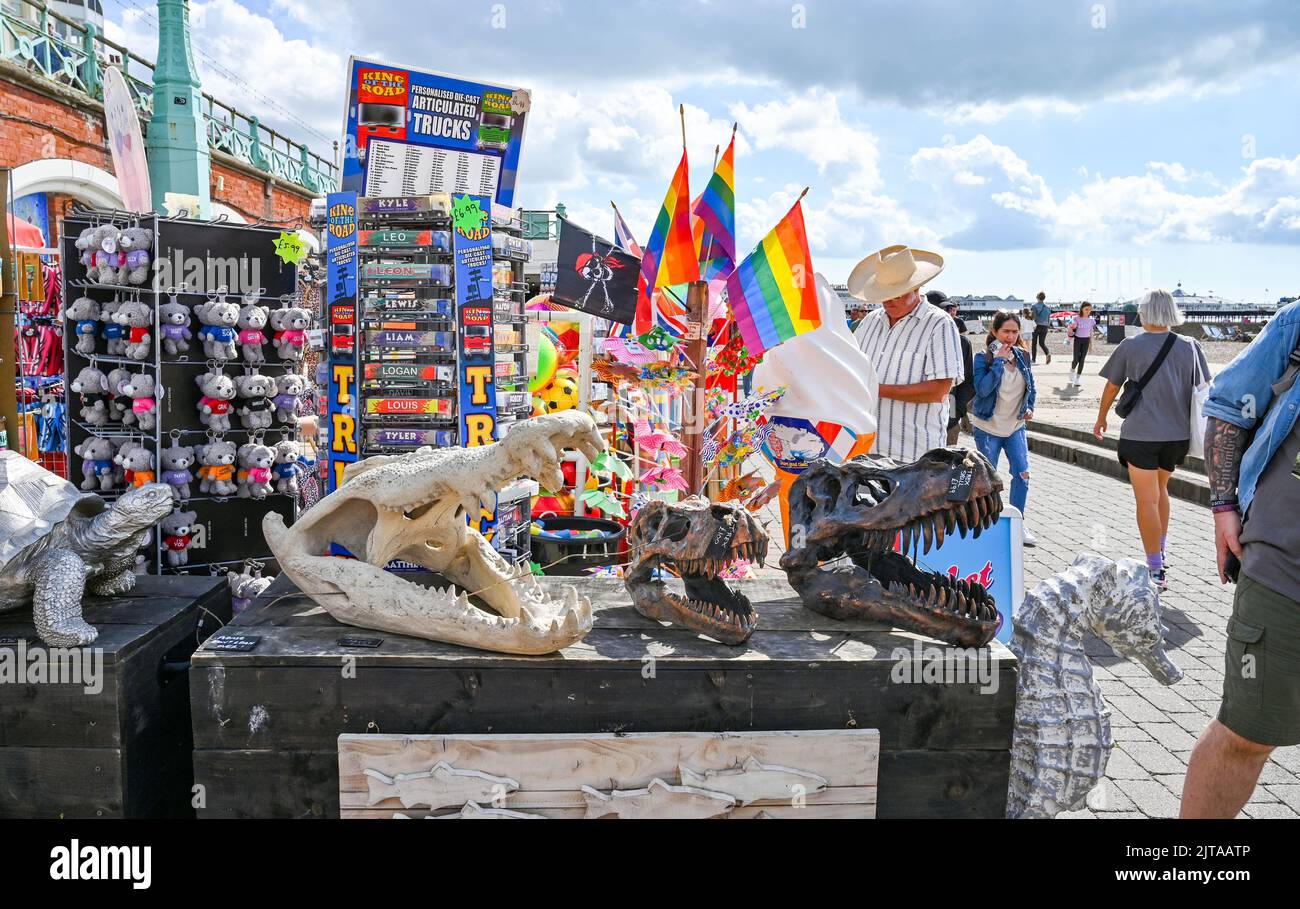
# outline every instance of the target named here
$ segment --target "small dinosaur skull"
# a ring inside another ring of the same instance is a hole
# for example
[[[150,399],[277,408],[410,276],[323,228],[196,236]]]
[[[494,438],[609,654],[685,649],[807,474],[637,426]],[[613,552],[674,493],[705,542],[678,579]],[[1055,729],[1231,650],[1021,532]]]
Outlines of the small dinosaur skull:
[[[791,545],[779,562],[807,608],[834,619],[863,618],[882,622],[960,646],[983,646],[996,634],[1001,620],[992,598],[983,587],[938,571],[923,570],[907,552],[919,549],[923,555],[953,533],[978,535],[996,522],[1002,509],[1002,484],[990,462],[980,452],[956,448],[932,450],[910,465],[900,466],[888,458],[861,456],[836,466],[824,460],[816,461],[794,481],[789,494]],[[959,479],[957,501],[951,493],[953,479]],[[900,552],[892,549],[901,537]]]
[[[634,560],[625,577],[625,585],[638,612],[651,619],[673,623],[731,645],[743,644],[758,625],[758,616],[747,598],[718,578],[723,568],[740,558],[761,563],[766,557],[769,537],[759,524],[742,508],[733,503],[713,503],[696,495],[675,504],[654,500],[640,509],[631,525],[629,539]],[[685,596],[670,591],[667,584],[656,576],[656,570],[673,572],[682,579]]]

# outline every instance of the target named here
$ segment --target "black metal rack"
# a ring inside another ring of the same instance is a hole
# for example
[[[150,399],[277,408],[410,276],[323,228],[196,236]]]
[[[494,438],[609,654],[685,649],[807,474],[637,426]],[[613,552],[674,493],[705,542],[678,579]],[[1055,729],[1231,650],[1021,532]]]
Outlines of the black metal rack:
[[[219,291],[212,278],[224,278],[225,290],[235,300],[241,291],[261,290],[260,304],[272,308],[297,299],[297,269],[276,257],[273,244],[280,230],[223,221],[210,222],[82,208],[65,219],[62,246],[65,306],[83,295],[103,304],[115,300],[140,300],[152,309],[151,350],[145,359],[106,353],[106,340],[97,334],[95,353],[85,355],[76,350],[77,334],[67,325],[64,332],[65,363],[70,382],[84,367],[94,365],[106,373],[115,368],[152,376],[156,387],[153,429],[146,430],[114,420],[101,427],[87,425],[80,417],[81,405],[78,394],[67,387],[68,434],[71,476],[76,483],[82,479],[82,459],[73,449],[91,436],[143,444],[154,456],[154,473],[161,479],[161,451],[174,440],[188,447],[215,439],[199,421],[196,374],[215,367],[235,376],[246,366],[242,360],[209,361],[197,336],[201,322],[191,313],[189,353],[166,354],[159,309],[171,297],[191,307]],[[270,557],[261,532],[261,517],[270,511],[280,512],[289,523],[297,516],[297,498],[274,493],[263,499],[200,494],[197,475],[181,508],[198,513],[197,530],[186,565],[172,568],[166,564],[162,534],[156,532],[146,562],[149,573],[208,573],[210,566],[240,563],[249,557]],[[149,279],[142,285],[99,283],[88,278],[75,242],[85,228],[106,224],[147,229],[153,234]],[[234,418],[230,430],[217,435],[238,445],[259,437],[272,446],[281,438],[297,438],[296,423],[275,425],[269,430],[247,430]],[[264,375],[277,376],[301,369],[301,362],[280,360],[268,343],[265,363],[257,367]],[[99,493],[111,500],[127,488],[119,478],[113,490]],[[177,265],[187,272],[178,287],[169,278]]]

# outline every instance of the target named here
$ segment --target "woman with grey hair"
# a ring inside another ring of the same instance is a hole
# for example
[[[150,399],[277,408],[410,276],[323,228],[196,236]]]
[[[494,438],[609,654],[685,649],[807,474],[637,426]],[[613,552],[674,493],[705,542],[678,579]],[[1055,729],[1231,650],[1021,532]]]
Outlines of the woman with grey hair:
[[[1126,468],[1135,494],[1138,527],[1150,571],[1160,589],[1166,589],[1166,546],[1170,512],[1168,482],[1175,468],[1183,463],[1189,449],[1191,434],[1190,414],[1194,390],[1211,376],[1203,351],[1194,339],[1175,334],[1169,329],[1185,321],[1173,297],[1162,289],[1147,292],[1139,301],[1138,312],[1144,332],[1122,342],[1099,372],[1107,380],[1093,434],[1100,440],[1107,430],[1107,415],[1118,397],[1116,412],[1122,419],[1118,449],[1119,462]]]

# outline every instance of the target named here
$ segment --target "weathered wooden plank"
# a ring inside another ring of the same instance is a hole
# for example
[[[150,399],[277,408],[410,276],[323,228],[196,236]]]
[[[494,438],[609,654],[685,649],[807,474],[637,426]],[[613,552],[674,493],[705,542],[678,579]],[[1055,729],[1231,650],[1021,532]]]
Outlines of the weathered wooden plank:
[[[983,695],[978,685],[896,684],[885,667],[857,672],[675,670],[661,665],[651,679],[639,671],[573,672],[561,668],[509,671],[359,669],[355,678],[345,678],[341,667],[240,669],[195,666],[191,679],[196,748],[320,750],[332,747],[338,734],[395,730],[403,734],[578,733],[701,731],[709,732],[861,728],[880,729],[883,748],[1010,749],[1015,677],[1009,668],[998,675],[998,691]]]
[[[195,781],[202,784],[207,803],[198,812],[200,817],[225,818],[269,817],[280,818],[335,818],[340,816],[337,750],[318,751],[204,750],[194,751]],[[877,818],[1004,818],[1009,768],[1008,752],[970,751],[882,751],[877,789]]]
[[[647,733],[599,736],[568,734],[537,736],[503,734],[442,736],[344,735],[338,738],[341,790],[360,798],[360,804],[343,801],[343,807],[368,807],[369,787],[363,771],[370,768],[389,776],[425,770],[442,760],[459,769],[470,769],[515,780],[521,791],[578,790],[568,784],[580,767],[581,783],[602,788],[634,789],[647,785],[656,777],[675,783],[681,765],[699,771],[731,769],[750,756],[763,763],[818,773],[833,787],[854,787],[873,784],[877,774],[880,737],[875,729],[724,733]],[[515,795],[509,797],[509,808],[515,805]]]
[[[86,818],[123,816],[123,777],[121,751],[111,748],[56,748],[11,746],[0,749],[0,818]]]
[[[649,662],[670,663],[683,668],[724,669],[741,665],[760,669],[806,667],[857,670],[868,664],[894,665],[900,660],[910,659],[915,646],[934,648],[935,659],[954,666],[965,657],[955,651],[902,631],[837,632],[760,630],[742,647],[727,647],[681,629],[665,628],[654,632],[595,627],[583,640],[555,654],[533,656],[495,653],[443,643],[334,625],[328,626],[231,626],[232,631],[261,638],[253,652],[236,652],[199,649],[195,664],[251,667],[341,665],[345,657],[364,667],[403,667],[528,668],[561,663],[567,670],[641,668]],[[1004,645],[995,642],[977,653],[995,669],[1014,664],[1014,657]],[[373,650],[341,647],[338,640],[346,636],[382,637],[382,644]]]
[[[735,807],[719,820],[755,819],[761,817],[775,819],[813,820],[818,819],[865,820],[874,818],[874,806],[865,804],[841,805],[833,804],[794,806],[788,804],[778,805],[756,805]],[[398,813],[410,819],[423,819],[431,815],[436,817],[458,814],[454,811],[429,812],[388,808],[384,809],[347,809],[342,812],[342,819],[394,819]],[[585,808],[545,808],[527,812],[540,815],[549,819],[582,819],[585,815]]]
[[[947,751],[900,750],[882,751],[878,795],[878,818],[1004,818],[1010,766],[1009,752],[991,751]]]
[[[193,754],[193,767],[200,803],[196,812],[199,818],[338,818],[339,814],[337,751],[333,750],[316,752],[253,750],[196,750]]]

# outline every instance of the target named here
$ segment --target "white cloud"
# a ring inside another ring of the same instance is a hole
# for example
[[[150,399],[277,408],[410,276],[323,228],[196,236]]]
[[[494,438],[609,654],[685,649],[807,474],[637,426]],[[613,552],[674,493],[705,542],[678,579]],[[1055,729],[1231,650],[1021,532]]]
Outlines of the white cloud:
[[[1128,243],[1183,242],[1300,243],[1300,155],[1293,159],[1267,158],[1251,161],[1235,182],[1222,188],[1211,174],[1193,171],[1178,162],[1150,162],[1145,174],[1110,177],[1093,176],[1081,187],[1060,197],[1013,150],[981,135],[964,144],[919,149],[908,162],[911,175],[932,185],[952,208],[945,244],[971,250],[1028,248],[1054,243]],[[1221,190],[1213,193],[1196,193],[1189,190],[1196,182]]]

